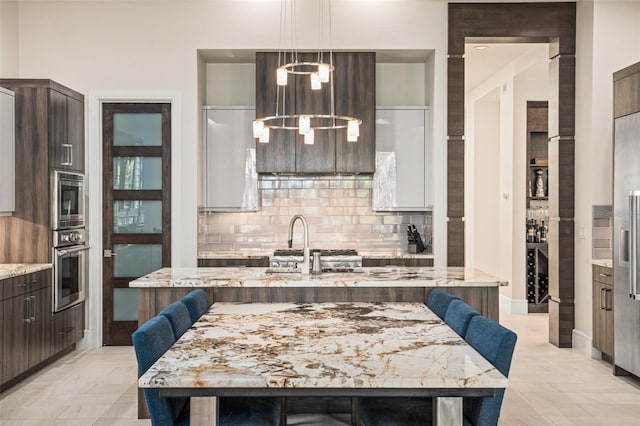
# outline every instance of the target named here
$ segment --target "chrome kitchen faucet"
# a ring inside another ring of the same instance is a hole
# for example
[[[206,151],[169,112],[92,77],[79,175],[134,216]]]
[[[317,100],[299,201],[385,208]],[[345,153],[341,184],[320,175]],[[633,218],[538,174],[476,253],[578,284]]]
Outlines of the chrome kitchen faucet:
[[[293,228],[295,223],[298,219],[302,222],[304,233],[303,262],[301,266],[301,274],[309,274],[310,268],[310,260],[309,237],[308,224],[304,216],[299,214],[295,214],[291,219],[289,223],[288,236],[288,247],[292,249],[293,237]]]

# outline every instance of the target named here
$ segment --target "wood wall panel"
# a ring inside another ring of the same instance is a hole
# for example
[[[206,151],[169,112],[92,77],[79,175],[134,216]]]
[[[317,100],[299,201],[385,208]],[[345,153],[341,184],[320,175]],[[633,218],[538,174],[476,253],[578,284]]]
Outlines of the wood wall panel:
[[[558,3],[514,3],[499,3],[478,4],[464,3],[457,3],[449,4],[449,29],[448,50],[449,54],[463,54],[465,41],[467,37],[479,39],[496,38],[504,42],[525,42],[529,41],[548,42],[558,39],[558,52],[563,53],[575,53],[575,20],[576,6],[574,2]]]
[[[460,139],[450,139],[447,144],[447,216],[451,218],[460,218],[464,216],[464,184],[465,172],[464,168],[465,164],[464,140]]]
[[[448,65],[447,104],[447,133],[449,137],[461,137],[464,133],[464,80],[465,62],[463,57],[459,56],[450,56],[447,63]]]
[[[462,218],[452,218],[450,217],[447,223],[447,266],[464,266],[464,238],[465,234],[464,227],[464,222]]]
[[[572,335],[575,313],[575,308],[573,303],[560,303],[550,299],[549,304],[549,317],[557,319],[553,321],[549,320],[549,342],[554,345],[561,348],[572,348]]]
[[[518,42],[550,42],[549,57],[553,59],[549,66],[549,137],[557,137],[561,141],[549,147],[550,207],[550,216],[559,221],[557,214],[567,215],[560,219],[573,221],[573,199],[569,194],[574,191],[574,172],[575,92],[575,58],[576,2],[558,3],[451,3],[448,7],[449,61],[464,54],[465,42],[501,43]],[[448,129],[464,129],[463,112],[454,110],[464,98],[464,87],[459,88],[459,71],[450,62],[448,78],[449,110]],[[550,342],[559,345],[565,344],[573,329],[573,300],[570,306],[550,310]],[[572,271],[574,266],[573,245],[567,242],[564,235],[556,235],[555,244],[550,234],[550,265],[553,261],[551,257],[556,254],[555,262],[562,263],[562,268]],[[447,252],[449,257],[448,264],[464,264],[464,242],[460,242],[457,228],[451,224],[452,213],[448,213],[449,219]],[[448,183],[448,210],[452,200],[464,196],[464,176],[461,185],[456,181],[460,177],[450,172],[447,178],[455,180]],[[557,267],[549,272],[550,285],[555,279],[558,286],[575,286],[568,282],[569,277],[560,278]],[[572,141],[565,146],[559,146],[566,140]],[[566,171],[561,167],[570,167]],[[556,223],[558,230],[562,227]]]

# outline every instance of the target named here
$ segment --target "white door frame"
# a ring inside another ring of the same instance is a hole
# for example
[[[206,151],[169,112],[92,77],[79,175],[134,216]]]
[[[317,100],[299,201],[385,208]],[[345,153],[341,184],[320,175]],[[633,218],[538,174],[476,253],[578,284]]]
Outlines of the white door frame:
[[[88,200],[88,222],[89,266],[87,293],[85,304],[85,336],[78,346],[82,348],[94,348],[102,346],[102,320],[103,316],[102,295],[103,286],[102,281],[103,274],[102,263],[103,244],[102,231],[102,160],[102,104],[118,102],[131,103],[171,103],[171,154],[172,194],[178,194],[177,189],[181,187],[182,163],[181,137],[182,133],[182,92],[177,90],[160,90],[148,91],[126,90],[96,90],[88,92],[87,101],[87,123],[85,151],[87,175],[85,179],[86,193]],[[172,222],[179,223],[181,212],[177,206],[180,201],[179,197],[172,195]],[[172,259],[174,256],[177,245],[172,244]],[[176,228],[172,226],[172,234]]]

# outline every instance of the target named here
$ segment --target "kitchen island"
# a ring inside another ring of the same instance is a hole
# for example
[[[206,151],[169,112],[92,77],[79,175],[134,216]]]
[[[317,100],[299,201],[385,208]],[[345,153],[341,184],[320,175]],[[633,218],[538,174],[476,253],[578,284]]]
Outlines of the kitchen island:
[[[207,293],[210,302],[273,302],[284,303],[307,302],[425,302],[431,289],[435,287],[443,287],[463,300],[485,316],[498,320],[498,287],[509,284],[498,278],[472,268],[458,267],[371,267],[357,268],[349,272],[325,272],[319,275],[281,272],[271,273],[269,268],[247,267],[212,267],[208,268],[164,268],[132,281],[129,287],[138,288],[138,323],[142,324],[171,302],[179,299],[194,288],[203,288]]]

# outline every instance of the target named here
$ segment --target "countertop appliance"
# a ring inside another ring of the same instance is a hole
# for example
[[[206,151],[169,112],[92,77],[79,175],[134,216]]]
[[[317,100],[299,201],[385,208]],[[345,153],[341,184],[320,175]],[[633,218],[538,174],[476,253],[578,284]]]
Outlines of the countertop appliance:
[[[640,171],[640,112],[616,118],[614,126],[614,185],[613,252],[614,296],[614,367],[616,374],[624,374],[628,372],[640,378]]]

